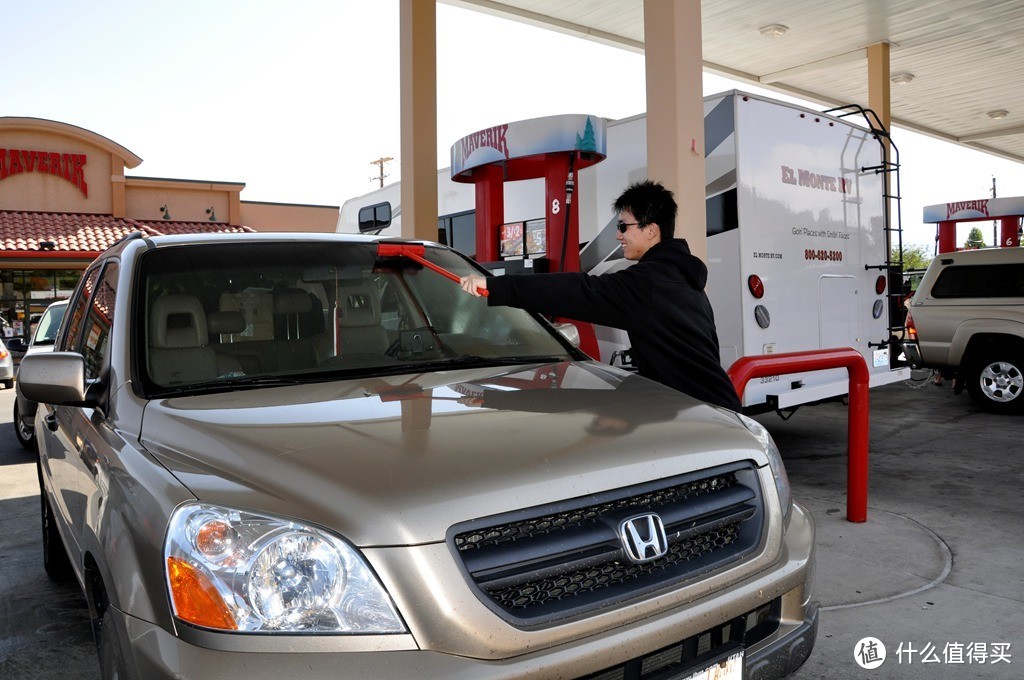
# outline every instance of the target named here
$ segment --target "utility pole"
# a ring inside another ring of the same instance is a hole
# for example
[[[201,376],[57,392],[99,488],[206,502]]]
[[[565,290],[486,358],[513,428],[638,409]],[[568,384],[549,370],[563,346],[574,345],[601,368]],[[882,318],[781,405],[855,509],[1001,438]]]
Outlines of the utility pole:
[[[392,157],[382,157],[370,162],[370,164],[378,166],[378,173],[377,177],[370,177],[371,181],[375,179],[379,180],[379,187],[382,188],[384,180],[389,175],[384,173],[384,164],[394,160]]]
[[[993,247],[997,247],[1001,246],[999,237],[997,231],[997,227],[998,221],[993,219]],[[991,187],[992,198],[996,198],[996,180],[995,176],[992,176],[992,189]]]

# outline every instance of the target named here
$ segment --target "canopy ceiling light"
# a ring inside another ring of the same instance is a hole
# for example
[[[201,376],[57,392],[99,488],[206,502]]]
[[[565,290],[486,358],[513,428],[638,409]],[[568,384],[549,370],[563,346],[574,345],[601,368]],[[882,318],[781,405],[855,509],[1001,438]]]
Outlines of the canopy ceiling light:
[[[789,29],[787,26],[780,24],[770,24],[760,28],[759,31],[762,36],[766,38],[773,39],[783,36]]]
[[[909,73],[898,73],[891,76],[891,83],[898,85],[905,85],[911,83],[915,78],[914,74]]]
[[[1008,111],[1003,109],[999,109],[990,111],[986,114],[989,118],[998,120],[1005,118],[1009,115]]]

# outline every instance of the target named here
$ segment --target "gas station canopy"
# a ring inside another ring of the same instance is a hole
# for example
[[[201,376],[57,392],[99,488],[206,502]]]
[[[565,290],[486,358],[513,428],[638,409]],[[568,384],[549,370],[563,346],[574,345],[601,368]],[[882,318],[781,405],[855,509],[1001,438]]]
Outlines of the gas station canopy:
[[[895,125],[1024,163],[1024,43],[1024,3],[971,0],[948,2],[841,0],[794,2],[788,0],[707,0],[701,5],[704,70],[831,106],[868,101],[866,47],[880,43],[890,44],[891,120]],[[440,0],[445,2],[640,52],[644,50],[643,0]]]

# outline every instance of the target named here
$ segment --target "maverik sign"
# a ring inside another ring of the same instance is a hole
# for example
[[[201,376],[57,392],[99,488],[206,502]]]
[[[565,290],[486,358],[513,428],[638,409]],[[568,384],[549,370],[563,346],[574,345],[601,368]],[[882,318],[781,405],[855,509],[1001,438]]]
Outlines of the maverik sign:
[[[557,152],[581,151],[594,154],[602,157],[606,156],[606,120],[581,113],[538,118],[499,125],[475,132],[456,142],[451,148],[451,175],[453,179],[474,168],[489,164]]]
[[[84,169],[87,158],[85,154],[62,153],[32,150],[10,149],[0,148],[0,180],[18,174],[35,172],[57,176],[69,182],[80,190],[84,196],[88,198],[88,186],[85,180]]]
[[[982,219],[994,219],[1006,216],[1010,217],[1024,215],[1024,197],[1005,197],[962,201],[926,206],[923,211],[923,222],[928,223],[936,223],[950,221],[968,221]]]

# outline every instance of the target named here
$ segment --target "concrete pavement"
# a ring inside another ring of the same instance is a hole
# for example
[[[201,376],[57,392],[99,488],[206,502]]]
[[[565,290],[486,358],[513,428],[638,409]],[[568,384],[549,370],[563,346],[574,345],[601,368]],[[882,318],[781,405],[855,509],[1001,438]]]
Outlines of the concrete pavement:
[[[998,417],[978,411],[966,396],[933,386],[921,376],[921,382],[910,381],[872,390],[868,522],[859,525],[846,521],[846,407],[836,403],[802,408],[787,422],[770,413],[757,418],[771,430],[784,455],[796,498],[810,509],[817,523],[816,597],[822,605],[817,643],[807,663],[793,676],[796,680],[861,678],[894,679],[1020,679],[1024,674],[1024,530],[1019,499],[1024,488],[1024,416]],[[84,600],[75,585],[54,585],[42,571],[36,474],[32,456],[18,447],[10,420],[14,391],[0,389],[0,679],[15,680],[62,678],[90,679],[99,677]],[[854,658],[857,650],[867,662],[880,655],[880,647],[861,642],[870,636],[885,646],[886,658],[876,669],[863,669]]]

